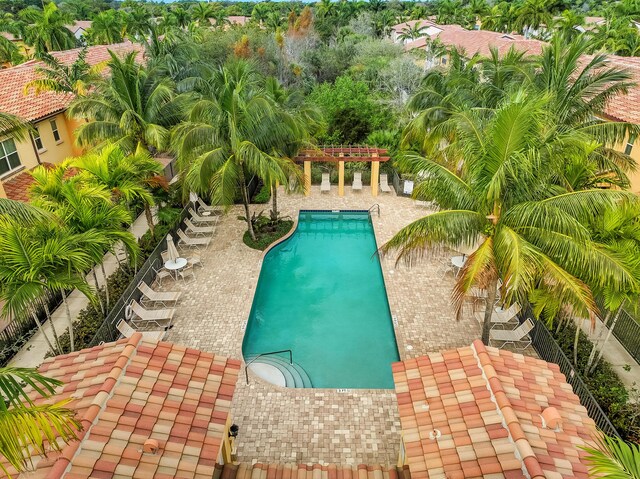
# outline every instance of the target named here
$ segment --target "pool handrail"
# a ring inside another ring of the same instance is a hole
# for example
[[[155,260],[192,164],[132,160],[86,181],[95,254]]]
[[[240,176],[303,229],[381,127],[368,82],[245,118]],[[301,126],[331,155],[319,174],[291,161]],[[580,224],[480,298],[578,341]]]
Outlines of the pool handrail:
[[[375,209],[377,209],[378,216],[380,217],[380,205],[377,203],[373,205],[368,209],[368,211],[371,215],[371,212]]]
[[[245,366],[245,372],[246,384],[249,384],[248,367],[255,361],[261,357],[270,355],[283,353],[288,352],[289,354],[290,364],[293,365],[292,353],[292,349],[284,349],[286,350],[281,350],[268,352],[259,354],[250,360]]]

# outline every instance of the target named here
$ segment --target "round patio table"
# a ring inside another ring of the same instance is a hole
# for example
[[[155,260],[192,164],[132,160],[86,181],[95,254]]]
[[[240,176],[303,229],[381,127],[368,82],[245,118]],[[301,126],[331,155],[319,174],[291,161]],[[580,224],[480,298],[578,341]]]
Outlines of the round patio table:
[[[178,271],[185,267],[187,264],[187,259],[179,257],[174,260],[169,260],[164,263],[164,267],[175,275],[177,280]]]

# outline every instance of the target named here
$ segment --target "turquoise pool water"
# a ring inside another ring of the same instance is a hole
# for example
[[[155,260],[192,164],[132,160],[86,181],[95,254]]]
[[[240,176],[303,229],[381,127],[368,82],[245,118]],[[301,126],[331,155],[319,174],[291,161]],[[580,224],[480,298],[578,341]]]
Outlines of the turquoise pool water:
[[[294,362],[305,368],[315,388],[393,388],[391,363],[399,359],[384,281],[378,257],[374,254],[377,248],[372,224],[368,212],[338,212],[300,211],[297,229],[292,236],[269,251],[264,259],[243,343],[243,353],[245,357],[276,350],[292,349]]]

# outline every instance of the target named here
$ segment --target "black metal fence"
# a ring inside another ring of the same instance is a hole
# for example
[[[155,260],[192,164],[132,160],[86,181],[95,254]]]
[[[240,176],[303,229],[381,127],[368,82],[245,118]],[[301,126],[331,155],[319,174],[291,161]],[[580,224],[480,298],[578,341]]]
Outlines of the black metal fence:
[[[637,320],[624,310],[622,310],[614,327],[612,333],[615,337],[636,361],[640,365],[640,325]]]
[[[100,327],[90,342],[89,347],[95,346],[103,342],[109,342],[117,340],[121,336],[116,326],[120,320],[125,318],[125,310],[132,300],[140,301],[141,293],[137,287],[141,281],[145,281],[149,286],[155,278],[156,272],[163,266],[163,262],[161,254],[167,248],[165,236],[160,241],[133,278],[128,286],[120,297],[113,306]],[[183,210],[179,219],[169,233],[177,241],[176,231],[182,227],[184,219],[187,215],[188,207]]]
[[[531,333],[532,344],[541,359],[558,364],[561,372],[565,375],[567,381],[573,388],[574,393],[580,398],[581,403],[587,410],[589,415],[603,432],[611,436],[619,436],[618,432],[589,390],[580,376],[579,372],[574,369],[572,361],[568,359],[545,325],[540,321],[534,320],[535,326]]]

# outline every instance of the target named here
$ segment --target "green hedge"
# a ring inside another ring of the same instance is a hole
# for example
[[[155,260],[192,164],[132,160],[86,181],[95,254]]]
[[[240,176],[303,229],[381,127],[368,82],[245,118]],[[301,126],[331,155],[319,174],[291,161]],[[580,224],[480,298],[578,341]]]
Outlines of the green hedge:
[[[629,392],[609,363],[603,359],[592,374],[586,377],[581,374],[583,380],[592,394],[618,431],[627,441],[640,442],[640,403],[630,400]],[[571,322],[559,332],[551,331],[554,337],[567,357],[573,359],[573,354],[576,325]],[[578,348],[578,364],[576,370],[582,373],[585,369],[587,361],[593,345],[584,333],[580,332]]]

